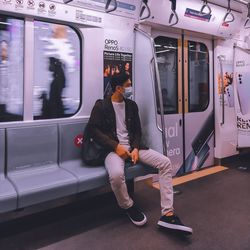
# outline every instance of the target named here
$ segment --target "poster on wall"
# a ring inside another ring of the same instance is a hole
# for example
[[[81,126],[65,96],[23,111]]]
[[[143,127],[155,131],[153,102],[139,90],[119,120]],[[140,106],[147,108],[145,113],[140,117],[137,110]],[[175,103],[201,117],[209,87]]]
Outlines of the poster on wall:
[[[132,75],[132,53],[128,53],[109,51],[105,51],[103,52],[104,64],[104,99],[112,94],[112,90],[110,82],[112,77],[121,73],[125,73],[129,75],[130,75],[131,82],[133,78]]]
[[[231,108],[234,107],[234,97],[233,78],[234,74],[233,73],[233,62],[229,61],[223,61],[222,65],[223,69],[223,77],[221,77],[221,73],[218,74],[218,93],[220,102],[220,106],[222,106],[223,102],[223,95],[222,97],[223,86],[224,84],[224,106],[227,107]]]
[[[239,47],[234,47],[234,53],[235,57],[234,60],[234,78],[235,104],[236,118],[238,134],[238,147],[250,147],[250,50],[243,49]]]

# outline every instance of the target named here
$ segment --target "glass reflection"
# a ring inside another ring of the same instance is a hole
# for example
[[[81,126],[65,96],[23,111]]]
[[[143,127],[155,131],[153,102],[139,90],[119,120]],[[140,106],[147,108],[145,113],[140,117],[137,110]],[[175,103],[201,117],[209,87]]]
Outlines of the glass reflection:
[[[178,47],[178,40],[173,38],[161,37],[162,36],[155,38],[155,47],[160,78],[162,91],[164,114],[169,114],[178,113],[178,87],[177,80],[178,82],[177,73]],[[159,103],[158,97],[157,100],[158,112],[160,112]]]
[[[195,112],[204,111],[207,107],[209,103],[209,59],[207,47],[202,43],[190,41],[188,43],[189,72],[189,112]]]
[[[17,121],[22,120],[23,114],[23,53],[24,49],[23,45],[24,33],[24,21],[11,17],[0,15],[0,122]]]
[[[74,30],[67,26],[35,21],[35,58],[34,81],[34,119],[45,119],[65,117],[71,116],[77,112],[80,102],[80,41],[78,36]]]

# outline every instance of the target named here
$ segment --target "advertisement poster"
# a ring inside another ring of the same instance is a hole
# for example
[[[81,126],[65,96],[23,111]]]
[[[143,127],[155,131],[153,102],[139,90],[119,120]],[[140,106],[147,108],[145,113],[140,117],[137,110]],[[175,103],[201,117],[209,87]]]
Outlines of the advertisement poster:
[[[250,50],[243,49],[239,47],[235,47],[234,50],[235,55],[234,64],[234,73],[235,81],[234,79],[235,101],[235,106],[237,123],[238,137],[238,147],[250,147]]]
[[[200,11],[188,8],[187,8],[185,12],[185,16],[188,17],[202,21],[209,22],[210,20],[212,15],[210,14],[205,14],[200,12]]]
[[[222,106],[223,98],[222,94],[223,88],[222,89],[223,85],[224,85],[224,106],[229,108],[234,107],[234,97],[233,78],[234,75],[233,70],[233,63],[230,61],[223,61],[223,66],[222,64],[223,70],[223,79],[221,76],[221,73],[218,74],[218,91],[220,103],[220,106]]]
[[[125,73],[129,75],[130,75],[130,78],[131,82],[133,78],[132,75],[132,53],[128,53],[109,51],[105,51],[103,52],[104,64],[104,98],[111,95],[112,91],[110,81],[112,77],[121,73]]]

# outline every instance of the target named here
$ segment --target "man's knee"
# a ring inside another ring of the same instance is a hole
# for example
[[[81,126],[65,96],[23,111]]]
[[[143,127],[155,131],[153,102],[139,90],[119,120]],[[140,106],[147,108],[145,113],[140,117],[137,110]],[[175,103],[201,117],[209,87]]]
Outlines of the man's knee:
[[[160,166],[160,170],[168,171],[172,171],[172,165],[170,159],[168,157],[164,156],[161,160]]]
[[[125,182],[125,177],[124,172],[120,171],[116,171],[116,172],[111,174],[109,177],[110,183],[114,186],[118,187]]]

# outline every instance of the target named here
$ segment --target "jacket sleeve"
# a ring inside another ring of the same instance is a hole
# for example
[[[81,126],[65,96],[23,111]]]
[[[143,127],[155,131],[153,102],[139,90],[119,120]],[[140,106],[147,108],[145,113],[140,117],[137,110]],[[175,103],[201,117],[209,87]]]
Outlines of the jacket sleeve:
[[[136,148],[139,149],[139,147],[141,139],[141,126],[139,114],[138,107],[136,103],[134,102],[133,108],[134,116],[134,137],[132,142],[131,143],[132,148]]]
[[[108,136],[108,134],[103,131],[104,121],[105,117],[104,116],[104,111],[102,102],[104,101],[100,100],[97,100],[92,110],[90,118],[88,124],[91,135],[96,142],[108,150],[114,151],[118,144],[118,142]]]

